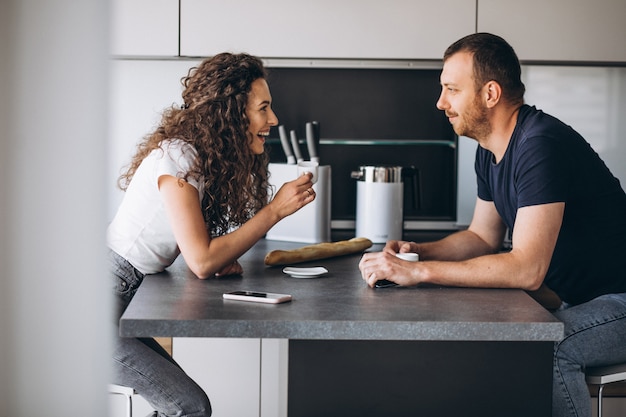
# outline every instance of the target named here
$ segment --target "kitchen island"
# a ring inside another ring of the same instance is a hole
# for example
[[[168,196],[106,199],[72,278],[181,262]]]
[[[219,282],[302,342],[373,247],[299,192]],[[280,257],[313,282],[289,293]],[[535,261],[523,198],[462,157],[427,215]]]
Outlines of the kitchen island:
[[[563,336],[563,325],[522,290],[509,290],[426,287],[372,289],[366,286],[358,270],[359,254],[304,263],[295,266],[325,266],[329,272],[320,278],[293,278],[283,273],[281,267],[266,267],[262,261],[269,250],[298,248],[304,244],[262,240],[240,259],[245,271],[243,276],[198,280],[180,258],[166,272],[147,277],[121,319],[119,332],[126,337],[208,337],[289,339],[288,416],[350,415],[369,416],[491,416],[550,416],[553,343]],[[224,300],[221,294],[236,290],[248,290],[292,294],[293,302],[275,305]]]

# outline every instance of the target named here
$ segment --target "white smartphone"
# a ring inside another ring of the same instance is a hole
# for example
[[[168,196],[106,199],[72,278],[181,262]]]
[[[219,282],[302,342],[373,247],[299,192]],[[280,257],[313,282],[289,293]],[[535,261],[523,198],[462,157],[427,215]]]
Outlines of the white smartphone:
[[[255,302],[275,304],[287,302],[292,300],[292,296],[288,294],[271,293],[250,291],[235,291],[231,292],[222,294],[224,299]]]

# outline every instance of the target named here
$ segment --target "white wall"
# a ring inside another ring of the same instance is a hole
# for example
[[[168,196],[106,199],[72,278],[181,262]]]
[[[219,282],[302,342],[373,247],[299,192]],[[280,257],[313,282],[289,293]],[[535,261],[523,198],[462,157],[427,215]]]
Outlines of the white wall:
[[[626,182],[626,120],[626,68],[583,67],[535,66],[523,67],[523,78],[527,87],[526,102],[532,104],[570,125],[589,141],[607,164],[615,176],[619,178],[624,187]]]
[[[9,361],[3,358],[10,358],[13,350],[7,336],[12,332],[13,326],[12,317],[10,316],[12,296],[11,291],[11,283],[7,278],[10,274],[7,254],[9,245],[6,231],[8,203],[4,192],[8,186],[8,172],[7,168],[9,161],[7,138],[3,128],[0,132],[0,359],[0,398],[0,416],[9,415],[9,400],[12,396],[11,390]],[[9,118],[8,114],[10,100],[7,100],[9,89],[9,60],[0,58],[0,110],[0,127],[7,127]],[[8,2],[0,3],[0,52],[4,55],[10,53],[11,15]]]
[[[107,143],[107,62],[108,3],[96,0],[73,2],[58,0],[5,0],[0,3],[0,98],[0,263],[0,416],[32,417],[105,416],[109,333],[108,302],[104,256],[105,195],[103,191]]]
[[[165,108],[174,104],[180,105],[182,89],[180,79],[187,74],[188,70],[201,61],[195,60],[115,60],[111,62],[110,115],[111,119],[108,143],[109,159],[107,168],[108,220],[112,219],[123,196],[123,192],[117,188],[117,180],[124,166],[128,164],[137,144],[143,136],[154,130],[160,121],[160,114]]]

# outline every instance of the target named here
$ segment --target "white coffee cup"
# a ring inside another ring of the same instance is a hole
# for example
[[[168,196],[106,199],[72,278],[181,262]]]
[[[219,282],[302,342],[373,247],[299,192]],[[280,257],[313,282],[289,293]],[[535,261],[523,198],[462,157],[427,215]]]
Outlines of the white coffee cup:
[[[317,181],[318,177],[318,169],[319,163],[314,161],[302,161],[297,164],[298,178],[306,173],[311,173],[312,175],[311,181],[314,185]]]
[[[416,262],[419,261],[419,254],[415,253],[397,253],[396,256],[401,259],[412,262]]]

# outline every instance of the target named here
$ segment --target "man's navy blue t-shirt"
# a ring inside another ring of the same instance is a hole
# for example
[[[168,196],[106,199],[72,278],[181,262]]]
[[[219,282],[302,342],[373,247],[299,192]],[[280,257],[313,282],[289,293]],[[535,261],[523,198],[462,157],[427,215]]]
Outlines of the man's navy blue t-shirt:
[[[626,195],[620,184],[589,144],[574,130],[555,118],[527,105],[523,105],[520,109],[516,126],[503,159],[496,164],[492,153],[478,146],[475,164],[478,186],[478,197],[486,201],[493,201],[505,224],[513,231],[518,208],[557,202],[565,202],[564,217],[555,250],[544,283],[570,304],[580,304],[603,294],[626,292]]]

